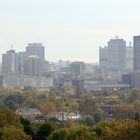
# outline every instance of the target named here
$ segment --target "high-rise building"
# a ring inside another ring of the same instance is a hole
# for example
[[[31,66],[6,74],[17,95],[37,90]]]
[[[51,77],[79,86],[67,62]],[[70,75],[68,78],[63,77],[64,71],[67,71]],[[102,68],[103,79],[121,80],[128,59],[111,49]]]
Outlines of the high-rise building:
[[[126,41],[122,40],[124,39],[119,39],[117,38],[115,39],[111,39],[108,43],[108,64],[110,69],[117,69],[119,70],[125,68],[126,64]]]
[[[26,74],[29,76],[40,76],[41,74],[41,62],[40,58],[36,55],[33,55],[29,56],[26,62],[26,70],[27,68]]]
[[[16,54],[15,50],[11,50],[13,49],[10,50],[6,52],[8,53],[3,54],[2,57],[2,73],[6,75],[15,74],[16,73],[18,68],[18,64],[17,53]]]
[[[131,76],[131,84],[130,82],[131,88],[140,88],[140,36],[134,36],[133,39],[133,65],[134,71],[130,74]]]
[[[134,59],[133,58],[134,61],[134,70],[136,70],[136,71],[140,70],[140,36],[135,36],[133,37],[133,41],[134,51],[133,49]]]
[[[102,77],[106,77],[108,73],[108,47],[103,47],[105,48],[100,47],[99,50],[99,59],[100,73],[101,78]]]
[[[45,47],[41,45],[43,44],[41,43],[29,43],[27,47],[26,48],[27,57],[33,55],[35,55],[39,57],[42,63],[43,62],[45,61]]]
[[[132,70],[133,68],[133,48],[131,44],[131,43],[128,44],[130,45],[126,47],[126,69]]]
[[[106,68],[108,64],[108,47],[101,48],[100,46],[99,51],[99,63],[101,68]]]
[[[26,64],[27,56],[26,52],[19,52],[18,55],[18,71],[21,73],[25,73],[26,70],[24,69],[26,69],[25,64]]]
[[[131,73],[131,88],[140,88],[140,72],[138,71],[133,71],[135,72]]]

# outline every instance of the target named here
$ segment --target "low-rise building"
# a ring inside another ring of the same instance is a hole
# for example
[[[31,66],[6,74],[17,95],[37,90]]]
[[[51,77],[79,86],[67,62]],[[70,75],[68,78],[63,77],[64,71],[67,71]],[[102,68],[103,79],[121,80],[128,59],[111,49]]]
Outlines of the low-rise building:
[[[7,88],[11,87],[9,88],[20,87],[24,87],[22,88],[27,87],[41,88],[45,88],[53,86],[53,78],[49,77],[39,77],[23,76],[18,76],[12,75],[14,76],[7,76],[3,78],[3,87],[5,88],[9,87]]]
[[[63,112],[58,112],[55,117],[60,121],[66,121],[73,120],[77,121],[81,120],[82,117],[81,116],[79,113],[71,112],[65,112],[61,111]]]
[[[84,86],[84,90],[91,91],[114,91],[127,90],[131,87],[129,86],[131,85],[127,84],[120,83],[116,81],[84,81],[83,86]]]
[[[43,114],[36,108],[20,108],[16,110],[16,114],[17,113],[23,117],[26,118],[30,118],[38,116],[41,116]]]

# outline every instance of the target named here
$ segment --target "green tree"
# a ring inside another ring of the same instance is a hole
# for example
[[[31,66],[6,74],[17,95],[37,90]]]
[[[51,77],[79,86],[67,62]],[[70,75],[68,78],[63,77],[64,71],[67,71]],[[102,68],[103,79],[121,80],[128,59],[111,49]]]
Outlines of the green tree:
[[[81,127],[76,127],[69,130],[70,132],[68,136],[67,137],[68,140],[95,140],[95,132],[89,129],[88,127],[84,126],[79,126]]]
[[[37,136],[43,136],[48,137],[51,133],[57,129],[61,128],[60,127],[58,124],[54,123],[45,123],[41,125],[37,132]]]
[[[129,97],[128,101],[131,103],[135,101],[136,100],[140,100],[140,90],[136,89],[134,90],[133,90]]]
[[[21,116],[20,121],[24,128],[24,133],[25,131],[27,135],[29,135],[33,136],[34,133],[31,126],[31,122],[27,119],[25,119],[22,117]]]
[[[6,107],[14,111],[16,111],[17,107],[18,108],[17,104],[13,101],[11,100],[9,100],[5,102]]]
[[[80,103],[80,111],[85,112],[86,112],[91,115],[93,115],[97,108],[98,110],[99,106],[97,99],[91,96],[87,96],[83,98]]]
[[[121,104],[117,106],[115,115],[117,119],[133,119],[135,114],[135,110],[133,106],[133,105],[126,103],[121,103]]]
[[[69,133],[68,129],[64,128],[57,130],[52,133],[49,137],[48,140],[67,140],[67,137]]]
[[[95,120],[94,120],[93,116],[89,115],[86,117],[85,117],[84,121],[85,125],[89,126],[93,126],[95,124]]]
[[[23,130],[22,132],[22,130],[17,128],[13,126],[6,126],[3,128],[2,135],[1,139],[4,140],[31,140],[31,137],[25,134]]]
[[[0,109],[0,127],[4,127],[6,125],[12,125],[16,127],[17,128],[23,129],[23,127],[21,123],[20,122],[20,116],[16,114],[16,113],[11,110],[7,109]]]
[[[97,123],[101,121],[102,120],[103,112],[104,112],[101,108],[97,108],[95,111],[93,116],[94,116],[95,123]]]

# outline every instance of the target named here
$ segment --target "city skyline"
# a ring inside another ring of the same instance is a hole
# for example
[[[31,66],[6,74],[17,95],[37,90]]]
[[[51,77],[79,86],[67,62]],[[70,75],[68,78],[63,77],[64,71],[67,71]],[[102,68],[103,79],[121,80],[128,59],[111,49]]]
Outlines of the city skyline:
[[[122,0],[115,1],[109,0],[105,1],[97,0],[75,0],[68,1],[60,0],[40,0],[32,1],[34,0],[26,1],[10,0],[1,1],[1,6],[0,4],[1,11],[0,15],[1,19],[0,28],[1,32],[0,33],[1,38],[0,41],[0,55],[10,49],[11,43],[16,51],[24,51],[27,44],[36,42],[42,43],[46,48],[46,59],[50,61],[58,61],[59,59],[66,60],[72,60],[90,62],[98,62],[99,58],[98,50],[100,45],[105,47],[107,41],[111,38],[118,36],[123,39],[128,41],[132,41],[134,35],[139,35],[140,32],[139,27],[140,23],[139,14],[139,6],[140,2],[137,0]]]
[[[64,61],[69,61],[73,62],[75,61],[79,62],[78,61],[89,63],[96,63],[94,64],[98,63],[99,65],[100,53],[99,55],[100,48],[104,48],[108,46],[108,42],[113,39],[116,40],[117,39],[124,39],[122,40],[126,41],[126,47],[127,47],[131,44],[133,48],[133,39],[132,41],[128,41],[123,38],[121,38],[117,36],[116,36],[113,38],[113,37],[107,40],[106,41],[105,45],[101,44],[103,45],[98,46],[98,54],[97,59],[94,60],[96,60],[95,62],[92,58],[90,62],[90,59],[86,60],[87,59],[82,59],[82,57],[79,59],[75,59],[74,57],[70,59],[65,59],[59,58],[61,59],[57,58],[59,59],[54,59],[50,60],[52,59],[49,60],[46,55],[47,49],[46,50],[47,46],[46,46],[41,42],[30,42],[28,43],[23,47],[24,49],[15,48],[13,44],[9,45],[9,47],[6,51],[5,49],[5,52],[1,52],[1,56],[2,57],[2,54],[5,53],[10,50],[13,50],[17,53],[24,53],[29,44],[41,44],[43,45],[45,50],[44,49],[44,53],[45,57],[44,55],[46,61],[55,62],[57,62],[61,60]],[[2,59],[2,58],[0,60],[1,63]],[[134,37],[133,35],[132,39]]]

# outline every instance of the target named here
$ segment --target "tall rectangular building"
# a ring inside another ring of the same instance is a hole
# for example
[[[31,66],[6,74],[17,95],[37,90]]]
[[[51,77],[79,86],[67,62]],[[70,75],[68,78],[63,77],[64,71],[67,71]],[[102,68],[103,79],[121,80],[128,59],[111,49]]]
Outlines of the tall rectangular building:
[[[19,52],[18,55],[18,69],[19,73],[25,73],[26,70],[24,69],[26,69],[25,66],[27,60],[27,56],[26,52]]]
[[[99,63],[101,68],[106,68],[108,64],[108,47],[101,48],[100,46],[99,51]]]
[[[133,70],[133,48],[130,42],[129,46],[126,47],[126,69]]]
[[[26,48],[27,57],[30,56],[35,55],[39,57],[42,62],[46,61],[45,60],[45,47],[41,45],[43,44],[41,43],[29,43],[27,47]]]
[[[134,65],[134,70],[137,70],[135,71],[140,70],[140,36],[134,36],[133,39],[133,44],[134,48],[133,52],[134,58],[133,57]]]
[[[11,50],[7,51],[7,53],[3,54],[2,55],[2,73],[6,75],[15,74],[16,73],[18,68],[18,64],[17,53],[16,54],[15,50]]]
[[[36,55],[31,55],[33,56],[29,56],[26,62],[27,68],[27,73],[25,73],[29,76],[40,76],[41,74],[41,67],[42,69],[41,64],[40,58]]]
[[[118,38],[114,39],[111,39],[108,43],[108,64],[110,69],[121,69],[125,68],[126,64],[126,41],[122,40],[124,39],[119,39]]]

